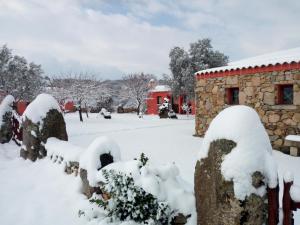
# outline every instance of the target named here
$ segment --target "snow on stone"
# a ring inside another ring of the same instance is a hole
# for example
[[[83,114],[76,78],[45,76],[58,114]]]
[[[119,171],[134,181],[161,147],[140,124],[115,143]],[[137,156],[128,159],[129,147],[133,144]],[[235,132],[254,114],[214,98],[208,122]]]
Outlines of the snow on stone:
[[[287,135],[285,139],[287,140],[290,141],[300,142],[300,135],[288,135],[288,137]]]
[[[167,85],[158,85],[153,89],[149,91],[154,92],[162,92],[171,91],[171,88]]]
[[[291,186],[290,193],[290,195],[293,201],[298,202],[300,202],[300,186],[298,186],[294,184]]]
[[[251,108],[247,106],[232,106],[220,112],[211,123],[205,135],[199,156],[200,159],[207,157],[210,143],[215,140],[222,139],[227,139],[236,142],[237,146],[230,153],[226,155],[223,162],[222,161],[221,170],[222,174],[226,180],[234,182],[234,191],[237,198],[241,200],[253,193],[260,195],[260,196],[264,194],[264,190],[256,189],[252,186],[252,175],[255,171],[259,171],[266,176],[266,182],[271,189],[277,186],[277,168],[272,155],[272,148],[267,134],[256,112]]]
[[[294,181],[294,177],[292,172],[288,171],[286,171],[283,176],[284,181],[286,182],[290,182]]]
[[[95,139],[88,147],[83,153],[80,158],[80,167],[87,170],[88,175],[88,179],[91,186],[96,186],[97,182],[96,175],[97,171],[102,167],[100,160],[100,155],[105,154],[110,154],[113,158],[114,162],[119,161],[121,160],[121,156],[120,149],[117,143],[115,142],[111,139],[105,136],[103,136]]]
[[[203,70],[196,73],[202,74],[212,72],[229,70],[234,69],[238,69],[259,66],[263,66],[274,65],[278,63],[282,64],[284,63],[299,62],[300,60],[300,47],[292,49],[271,53],[262,55],[245,59],[229,63],[228,66],[219,67]]]
[[[61,110],[57,101],[51,95],[47,94],[40,94],[30,103],[26,109],[23,114],[23,119],[27,118],[31,120],[33,123],[37,123],[39,122],[42,124],[43,119],[45,118],[47,113],[52,109],[55,109],[61,112]]]
[[[184,181],[179,174],[179,170],[175,164],[171,163],[159,166],[154,165],[148,162],[146,165],[141,168],[140,162],[137,160],[125,161],[127,162],[122,161],[114,163],[107,165],[104,169],[108,171],[113,170],[119,172],[124,173],[129,176],[132,176],[134,180],[136,185],[142,188],[147,192],[150,193],[158,199],[158,201],[167,202],[170,208],[186,215],[192,215],[187,224],[196,224],[195,219],[196,221],[195,199],[193,191],[193,187]],[[100,181],[105,182],[101,169],[97,174],[97,181],[100,182]]]
[[[47,157],[61,157],[67,162],[79,162],[80,156],[84,149],[78,146],[76,146],[67,141],[60,140],[56,138],[52,137],[47,139],[47,143],[45,144],[45,148],[47,151]]]
[[[12,111],[12,107],[13,103],[15,100],[13,96],[11,95],[7,95],[2,101],[0,107],[0,127],[2,123],[2,119],[5,113]]]

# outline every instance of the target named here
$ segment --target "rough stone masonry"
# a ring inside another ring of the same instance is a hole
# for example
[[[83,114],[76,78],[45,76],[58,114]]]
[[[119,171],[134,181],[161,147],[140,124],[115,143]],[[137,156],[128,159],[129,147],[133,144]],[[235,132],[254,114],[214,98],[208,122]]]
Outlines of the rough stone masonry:
[[[198,77],[196,84],[196,135],[203,136],[213,118],[222,110],[230,105],[226,104],[226,89],[235,87],[239,88],[239,104],[247,105],[255,109],[259,115],[269,135],[273,148],[287,153],[290,149],[284,145],[284,140],[287,135],[300,134],[300,70],[295,69],[293,70],[266,72],[258,72],[254,74],[234,75],[219,77]],[[280,85],[287,85],[285,84],[293,85],[293,104],[288,105],[278,104],[278,93]]]

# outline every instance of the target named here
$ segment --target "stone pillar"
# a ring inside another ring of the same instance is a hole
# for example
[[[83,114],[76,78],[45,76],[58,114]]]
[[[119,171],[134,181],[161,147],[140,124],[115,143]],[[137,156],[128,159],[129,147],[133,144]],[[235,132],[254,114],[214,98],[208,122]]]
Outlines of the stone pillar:
[[[266,223],[268,206],[266,205],[267,196],[261,197],[254,194],[247,196],[244,200],[240,200],[235,197],[233,181],[226,181],[221,172],[221,164],[223,161],[225,155],[229,154],[236,145],[236,143],[230,140],[222,139],[211,142],[207,157],[197,161],[195,172],[195,192],[197,216],[197,225],[208,225],[261,225]],[[252,174],[252,184],[256,189],[265,184],[264,183],[264,177],[259,171]]]
[[[42,125],[40,122],[34,123],[29,119],[25,116],[25,120],[23,123],[23,143],[20,154],[24,159],[29,159],[34,161],[38,158],[42,158],[46,156],[47,153],[44,145],[49,137],[55,137],[61,140],[68,140],[66,129],[66,125],[63,116],[57,109],[52,109],[48,111],[45,117],[42,121]]]

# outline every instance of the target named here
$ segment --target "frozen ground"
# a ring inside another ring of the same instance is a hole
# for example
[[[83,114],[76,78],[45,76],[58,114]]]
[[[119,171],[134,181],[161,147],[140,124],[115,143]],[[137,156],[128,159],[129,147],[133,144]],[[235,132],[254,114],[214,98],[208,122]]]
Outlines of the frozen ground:
[[[69,225],[85,224],[85,220],[80,219],[77,215],[79,209],[83,209],[89,205],[84,196],[79,193],[78,186],[79,179],[64,174],[61,167],[46,160],[41,160],[35,163],[23,160],[18,157],[19,153],[18,148],[12,143],[0,146],[0,225],[54,225]],[[95,114],[90,115],[89,119],[84,118],[84,123],[80,123],[77,114],[68,114],[66,117],[67,128],[70,142],[81,147],[87,147],[95,137],[106,135],[114,139],[120,146],[123,160],[131,159],[137,157],[143,152],[154,162],[159,164],[169,162],[175,162],[184,178],[189,182],[193,184],[193,175],[196,158],[201,146],[202,139],[193,137],[194,131],[194,122],[193,117],[182,116],[177,120],[161,120],[154,116],[146,116],[142,119],[137,118],[135,114],[113,114],[111,120],[105,120],[101,117],[97,118]],[[283,171],[288,170],[292,171],[295,176],[295,183],[300,184],[300,176],[298,172],[300,168],[300,159],[284,155],[278,152],[274,151],[274,155],[279,165],[279,175],[282,176]],[[295,224],[300,224],[300,219],[297,214]]]

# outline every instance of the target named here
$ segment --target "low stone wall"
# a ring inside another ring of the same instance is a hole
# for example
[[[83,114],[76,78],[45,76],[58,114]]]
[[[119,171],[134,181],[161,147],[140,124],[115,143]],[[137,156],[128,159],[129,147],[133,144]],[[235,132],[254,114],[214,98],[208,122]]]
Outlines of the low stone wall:
[[[196,86],[196,135],[203,136],[213,118],[222,110],[230,105],[226,105],[226,88],[239,87],[239,104],[247,105],[255,109],[258,113],[269,135],[273,148],[286,152],[289,152],[289,148],[284,145],[284,138],[288,135],[300,133],[300,70],[289,70],[287,71],[281,71],[241,75],[232,75],[224,77],[208,78],[198,78]],[[293,105],[276,105],[278,94],[278,86],[283,84],[293,84]]]

